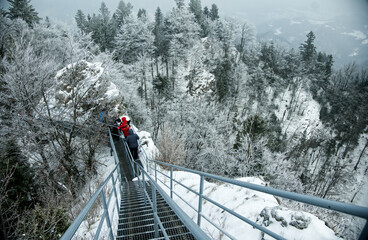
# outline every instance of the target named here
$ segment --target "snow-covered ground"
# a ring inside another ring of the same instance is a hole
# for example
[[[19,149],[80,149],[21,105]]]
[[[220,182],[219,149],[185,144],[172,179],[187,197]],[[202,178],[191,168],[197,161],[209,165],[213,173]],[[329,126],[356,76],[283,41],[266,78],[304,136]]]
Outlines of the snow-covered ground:
[[[309,239],[314,240],[321,239],[339,239],[331,229],[326,226],[324,222],[319,219],[315,216],[307,212],[297,211],[280,206],[279,201],[274,196],[237,186],[225,183],[214,183],[205,181],[204,186],[204,195],[212,199],[256,223],[263,226],[288,239]],[[202,213],[212,221],[237,239],[274,239],[271,237],[263,234],[251,226],[226,212],[207,201],[203,201],[203,206]],[[200,181],[200,176],[192,173],[181,171],[174,171],[173,176],[175,180],[199,193]],[[174,183],[174,189],[177,195],[184,199],[194,208],[198,208],[198,196],[176,183]],[[153,142],[150,138],[149,133],[136,131],[146,143],[143,147],[149,157],[154,156],[157,150]],[[214,239],[227,239],[224,235],[217,230],[208,222],[202,218],[201,228]],[[191,207],[185,203],[178,197],[174,195],[174,199],[183,210],[193,221],[197,221],[197,215]],[[267,183],[256,177],[237,178],[237,180],[265,186]],[[159,173],[158,176],[160,180],[170,186],[169,180]],[[161,186],[168,194],[170,190],[161,183]],[[165,175],[170,176],[170,172],[160,169]]]
[[[282,132],[287,134],[287,136],[292,136],[299,133],[299,134],[305,131],[306,137],[310,137],[315,132],[319,130],[323,126],[319,119],[320,105],[312,98],[311,94],[307,92],[302,88],[301,88],[296,91],[296,97],[292,98],[292,93],[290,89],[288,89],[276,99],[275,104],[278,105],[278,109],[275,113],[279,120],[282,121]]]
[[[258,224],[265,227],[279,235],[289,239],[317,240],[318,239],[339,239],[331,229],[326,226],[324,222],[312,214],[287,208],[280,205],[280,200],[271,195],[225,183],[204,181],[204,195]],[[237,239],[274,239],[263,233],[207,201],[203,201],[202,213],[214,223],[221,227],[232,236]],[[105,151],[100,152],[98,157],[103,163],[98,171],[98,178],[94,179],[86,188],[84,193],[86,200],[93,193],[109,174],[115,165],[113,157],[110,156],[110,149],[105,147]],[[194,194],[178,184],[174,182],[174,189],[177,195],[186,200],[192,207],[183,202],[179,197],[174,196],[174,199],[186,214],[196,222],[197,220],[197,214],[191,207],[198,208],[198,197]],[[175,180],[199,193],[200,181],[200,176],[192,173],[181,171],[174,171],[173,176]],[[77,233],[77,238],[87,239],[91,239],[97,228],[99,218],[95,217],[83,222]],[[149,158],[153,159],[157,153],[157,149],[148,132],[140,131],[134,127],[134,129],[140,137],[140,142]],[[228,239],[206,220],[202,217],[201,228],[213,239]],[[257,177],[246,177],[236,179],[245,182],[266,186],[268,184]],[[158,176],[161,180],[169,186],[169,180],[159,173]],[[96,216],[101,215],[103,210],[100,208],[96,210]],[[165,175],[169,176],[171,174],[166,170],[160,169]],[[169,189],[160,183],[161,187],[169,194]],[[116,215],[112,223],[117,224],[117,217]],[[101,235],[107,235],[106,227]],[[140,152],[140,158],[144,159],[143,152]]]
[[[114,157],[110,155],[110,147],[104,147],[98,152],[96,158],[102,163],[97,170],[98,171],[97,176],[90,181],[80,193],[80,203],[72,211],[76,213],[75,217],[80,212],[91,197],[98,189],[116,166],[115,163]],[[92,208],[90,212],[82,222],[76,233],[72,239],[93,239],[104,211],[102,206],[101,201],[96,201]],[[116,207],[116,199],[113,192],[112,186],[112,182],[110,180],[109,183],[105,189],[106,199],[112,194],[111,204],[109,205],[110,219],[113,226],[113,234],[115,235],[117,230],[118,220],[118,213]],[[100,239],[108,239],[109,233],[105,219],[100,235]],[[114,206],[115,207],[113,215],[112,213]],[[118,201],[120,204],[120,195]]]

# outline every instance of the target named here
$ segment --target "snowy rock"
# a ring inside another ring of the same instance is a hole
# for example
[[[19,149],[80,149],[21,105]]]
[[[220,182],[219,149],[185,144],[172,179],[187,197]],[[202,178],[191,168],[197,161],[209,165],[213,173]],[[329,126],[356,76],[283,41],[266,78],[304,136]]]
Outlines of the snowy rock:
[[[304,216],[304,214],[300,212],[296,212],[296,214],[293,214],[291,220],[290,225],[291,225],[297,228],[303,230],[301,229],[306,229],[309,225],[311,220],[310,219],[310,218]]]
[[[301,212],[294,211],[278,206],[274,207],[267,207],[263,209],[260,215],[261,218],[263,218],[262,223],[264,226],[268,227],[270,224],[278,222],[282,227],[286,227],[290,225],[300,230],[308,228],[309,225],[311,221],[311,219]],[[258,221],[260,220],[259,218]]]
[[[56,85],[47,92],[47,104],[53,117],[60,119],[73,119],[76,112],[79,119],[84,120],[94,118],[97,120],[98,115],[103,108],[108,111],[110,115],[115,115],[122,111],[123,107],[122,102],[122,96],[116,86],[109,79],[107,73],[106,75],[100,62],[92,63],[85,61],[80,61],[69,65],[59,71],[55,77]],[[40,112],[46,112],[47,110],[45,106],[44,99],[41,99],[39,106]]]

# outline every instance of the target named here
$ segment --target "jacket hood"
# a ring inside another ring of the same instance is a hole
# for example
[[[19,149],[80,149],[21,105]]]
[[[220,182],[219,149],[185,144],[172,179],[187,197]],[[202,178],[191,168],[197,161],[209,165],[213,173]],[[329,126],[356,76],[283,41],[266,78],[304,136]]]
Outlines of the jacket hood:
[[[134,134],[133,129],[130,128],[128,131],[129,135],[130,135]]]

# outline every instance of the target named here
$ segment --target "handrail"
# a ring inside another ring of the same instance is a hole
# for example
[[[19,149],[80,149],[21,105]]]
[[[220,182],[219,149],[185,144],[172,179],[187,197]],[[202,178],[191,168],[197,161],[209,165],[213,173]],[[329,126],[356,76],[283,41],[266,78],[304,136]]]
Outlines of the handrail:
[[[135,177],[137,177],[139,184],[143,189],[145,201],[148,201],[152,208],[154,213],[154,220],[155,238],[158,237],[158,229],[160,229],[165,239],[169,239],[164,227],[157,213],[157,204],[156,191],[160,194],[196,239],[210,239],[208,235],[201,229],[201,219],[204,219],[224,235],[230,239],[236,239],[230,233],[214,222],[202,212],[203,201],[207,201],[240,220],[248,224],[266,234],[276,239],[286,239],[269,229],[256,223],[212,199],[203,194],[204,190],[204,179],[208,178],[252,190],[284,198],[330,210],[340,212],[365,219],[366,223],[360,234],[359,240],[367,239],[368,235],[368,208],[350,204],[313,197],[250,183],[198,171],[150,159],[142,146],[140,146],[141,154],[141,165],[133,159],[126,142],[122,141]],[[115,209],[119,210],[119,199],[121,191],[121,175],[119,163],[115,147],[110,130],[109,131],[109,136],[112,149],[114,153],[115,167],[97,191],[93,195],[65,233],[61,239],[72,239],[88,212],[99,197],[101,198],[102,206],[104,210],[97,229],[95,235],[94,239],[98,239],[103,225],[105,221],[108,229],[108,233],[110,240],[114,239],[113,221],[110,217],[110,213],[114,214]],[[187,186],[175,179],[173,173],[174,169],[198,175],[199,177],[199,191],[193,189],[193,187]],[[174,188],[174,183],[183,187],[194,194],[198,197],[198,206],[193,206],[185,199],[176,192]],[[198,215],[196,224],[177,204],[173,199],[174,195],[191,208]],[[110,181],[112,181],[113,189],[107,201],[104,190]],[[169,170],[170,174],[165,174],[157,165],[166,166]],[[152,191],[152,199],[146,189],[146,181],[148,181]],[[169,185],[165,181],[159,178],[158,174],[164,178],[169,180]],[[169,196],[161,186],[166,187],[169,193]],[[115,196],[116,202],[111,200]],[[115,188],[118,183],[119,187]],[[109,205],[113,202],[113,206]],[[112,208],[112,212],[108,210]]]
[[[85,206],[63,235],[60,240],[68,240],[72,239],[86,216],[89,212],[99,196],[104,210],[94,237],[94,239],[98,239],[106,218],[106,224],[108,228],[108,234],[110,239],[113,240],[114,238],[114,232],[116,232],[112,224],[114,216],[115,215],[111,216],[111,213],[117,212],[116,216],[118,216],[119,208],[119,203],[121,191],[121,174],[120,169],[119,162],[113,140],[109,129],[109,135],[110,141],[114,154],[115,164],[114,168],[104,182],[99,188],[92,196]],[[107,196],[105,194],[106,187],[109,186],[110,180],[112,183],[112,190],[108,197],[106,201]],[[115,202],[111,200],[115,196]],[[111,203],[113,204],[111,207]]]
[[[154,218],[155,238],[159,237],[158,234],[158,228],[160,228],[163,234],[165,239],[170,239],[157,213],[157,209],[156,189],[167,203],[180,219],[183,223],[193,235],[197,239],[206,240],[210,240],[206,233],[197,225],[190,218],[166,193],[142,166],[138,162],[134,161],[126,142],[124,140],[124,145],[128,153],[130,162],[131,162],[135,176],[138,180],[139,184],[143,189],[145,200],[149,202],[154,213]],[[146,180],[148,180],[152,189],[152,200],[146,190]],[[135,171],[136,168],[139,171]]]
[[[141,186],[144,186],[144,193],[150,204],[156,214],[154,215],[155,221],[155,225],[158,225],[163,232],[165,239],[169,239],[163,226],[157,214],[156,199],[156,189],[164,199],[166,203],[167,203],[180,219],[183,223],[193,235],[197,239],[206,240],[210,240],[209,236],[197,225],[193,222],[191,218],[175,203],[171,197],[166,194],[166,193],[159,185],[141,165],[134,161],[134,163],[139,170],[142,175],[141,177],[137,172],[137,177],[139,181]],[[152,198],[151,200],[145,188],[145,184],[146,180],[148,180],[152,189]],[[157,237],[159,236],[154,236]]]
[[[149,159],[147,154],[142,146],[140,148],[142,153],[141,155],[146,161],[149,168],[146,172],[151,172],[153,170],[154,181],[158,184],[159,182],[167,188],[170,193],[170,197],[172,198],[174,193],[179,198],[196,212],[198,217],[197,222],[199,227],[201,224],[201,218],[203,217],[211,224],[225,235],[231,239],[235,238],[232,236],[223,229],[215,224],[201,212],[203,200],[210,202],[223,210],[254,227],[276,239],[286,239],[280,236],[266,228],[250,220],[215,201],[203,195],[203,186],[204,178],[208,178],[226,183],[276,196],[296,201],[339,212],[362,218],[366,220],[365,226],[360,234],[359,240],[367,239],[368,235],[368,208],[360,206],[309,196],[268,187],[219,176],[194,170],[189,169],[171,164]],[[200,180],[199,184],[200,188],[200,193],[184,185],[173,178],[173,169],[174,169],[195,174],[200,176]],[[197,209],[184,200],[179,194],[177,194],[173,188],[173,182],[179,184],[198,196],[198,205]],[[157,169],[157,164],[164,166],[170,169],[170,176]],[[158,172],[159,173],[170,181],[170,187],[157,177]]]

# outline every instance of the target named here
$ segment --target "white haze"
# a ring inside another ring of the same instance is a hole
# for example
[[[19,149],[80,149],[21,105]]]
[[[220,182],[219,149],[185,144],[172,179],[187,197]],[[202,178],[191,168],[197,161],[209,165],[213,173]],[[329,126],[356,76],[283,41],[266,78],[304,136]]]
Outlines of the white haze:
[[[201,0],[202,8],[206,6],[210,8],[213,3],[218,6],[221,17],[232,17],[242,21],[247,21],[255,26],[259,38],[265,40],[273,40],[290,48],[297,48],[305,40],[307,32],[312,31],[316,34],[316,40],[317,50],[334,56],[334,67],[338,68],[353,61],[364,67],[368,64],[368,0],[266,0]],[[69,25],[76,27],[74,18],[79,8],[86,14],[98,14],[101,3],[105,2],[111,14],[115,12],[120,0],[31,0],[31,3],[42,18],[48,17],[57,22],[64,22]],[[124,0],[125,4],[129,2],[133,5],[133,13],[136,14],[140,8],[146,9],[151,19],[153,19],[155,11],[159,6],[164,13],[168,12],[176,5],[175,0]],[[9,4],[4,0],[0,0],[0,7],[6,8]],[[184,0],[187,5],[189,0]]]
[[[261,23],[266,20],[274,19],[288,15],[291,17],[305,15],[311,18],[322,20],[326,20],[338,16],[349,18],[357,18],[357,21],[368,24],[368,0],[326,0],[322,1],[298,0],[229,0],[225,1],[221,0],[202,0],[202,7],[206,6],[210,7],[214,3],[219,7],[221,15],[243,18],[248,20],[256,25]],[[73,22],[77,10],[80,9],[87,14],[97,13],[102,1],[105,2],[111,13],[114,12],[117,7],[120,0],[62,0],[31,0],[31,3],[42,18],[48,16],[57,20],[69,23]],[[175,4],[175,0],[124,0],[125,3],[129,2],[134,6],[133,11],[136,12],[141,8],[145,8],[148,12],[152,14],[158,6],[165,12],[169,11]],[[4,7],[8,6],[7,0],[0,0],[0,6]],[[184,1],[188,4],[189,0]]]

